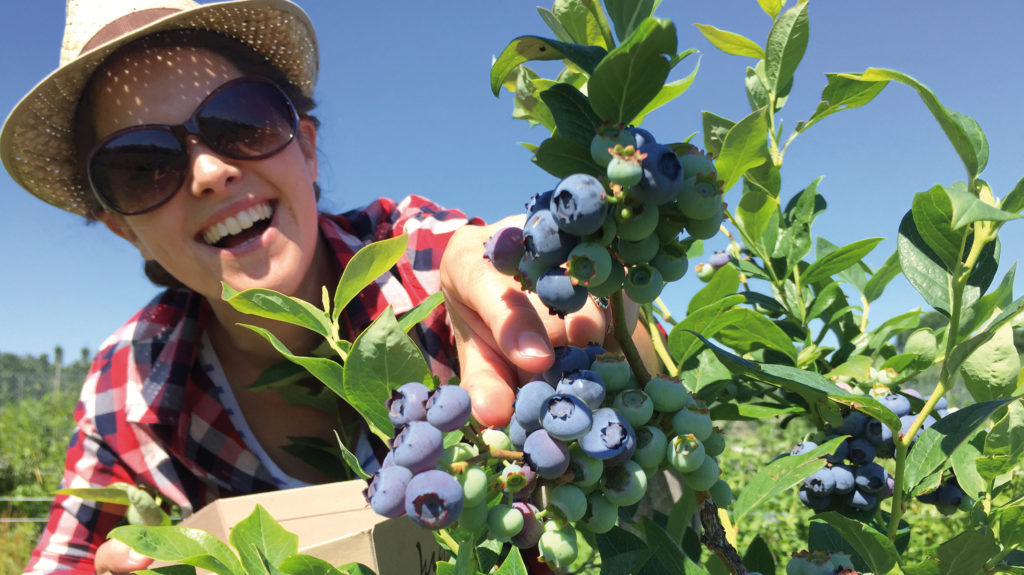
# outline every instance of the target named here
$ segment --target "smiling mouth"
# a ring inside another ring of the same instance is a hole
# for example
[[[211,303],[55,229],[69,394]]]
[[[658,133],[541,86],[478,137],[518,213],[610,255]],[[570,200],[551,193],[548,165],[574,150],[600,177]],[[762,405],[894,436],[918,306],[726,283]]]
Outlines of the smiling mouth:
[[[202,235],[202,239],[206,244],[219,248],[231,248],[236,247],[260,236],[270,225],[274,212],[270,202],[266,202],[241,211],[216,223],[208,228]]]

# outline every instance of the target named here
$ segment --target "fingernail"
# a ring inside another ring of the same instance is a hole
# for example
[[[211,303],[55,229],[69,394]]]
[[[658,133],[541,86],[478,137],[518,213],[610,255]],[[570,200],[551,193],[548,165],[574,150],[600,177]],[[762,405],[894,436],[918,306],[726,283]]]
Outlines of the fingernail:
[[[519,336],[517,344],[517,352],[521,355],[525,357],[537,358],[550,356],[552,352],[546,338],[534,332],[524,331]]]

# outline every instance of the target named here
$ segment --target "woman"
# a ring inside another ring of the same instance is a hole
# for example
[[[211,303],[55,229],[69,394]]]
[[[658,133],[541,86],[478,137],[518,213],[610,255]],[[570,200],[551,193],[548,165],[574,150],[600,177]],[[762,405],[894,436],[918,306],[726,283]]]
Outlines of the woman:
[[[314,31],[305,13],[287,0],[249,0],[202,5],[186,0],[70,0],[60,67],[38,86],[13,110],[0,136],[0,155],[11,176],[30,193],[60,208],[97,220],[139,249],[151,279],[170,287],[102,344],[75,413],[78,429],[69,447],[64,487],[88,487],[123,481],[148,485],[189,512],[218,497],[320,482],[327,477],[286,453],[286,437],[303,434],[330,440],[339,420],[318,409],[290,403],[275,391],[253,392],[243,389],[280,357],[263,339],[236,323],[266,325],[293,351],[309,352],[319,341],[308,331],[239,314],[220,300],[221,281],[239,290],[261,286],[319,303],[321,286],[335,285],[346,262],[360,246],[410,230],[408,258],[364,292],[343,314],[352,338],[389,304],[401,313],[440,288],[446,292],[446,305],[416,329],[434,371],[444,378],[456,369],[473,396],[475,418],[485,425],[503,425],[511,416],[513,389],[521,374],[544,371],[553,361],[552,345],[605,340],[606,316],[593,305],[561,322],[536,311],[538,306],[482,258],[482,243],[494,229],[414,196],[397,203],[383,198],[360,210],[333,216],[317,213],[317,121],[310,115],[318,62]],[[104,535],[122,519],[119,514],[76,498],[59,497],[27,571],[126,572],[150,563]],[[342,423],[356,423],[356,455],[373,467],[382,448],[359,431],[358,417],[343,410]]]

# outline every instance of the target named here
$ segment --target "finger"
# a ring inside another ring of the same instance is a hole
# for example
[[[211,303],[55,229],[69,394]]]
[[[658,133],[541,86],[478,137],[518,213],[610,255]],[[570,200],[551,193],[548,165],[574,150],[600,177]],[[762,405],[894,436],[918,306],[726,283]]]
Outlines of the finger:
[[[611,317],[610,310],[599,307],[592,298],[588,298],[587,302],[582,309],[566,316],[564,328],[565,334],[565,341],[563,345],[569,345],[583,347],[591,343],[603,344],[608,335],[611,324]]]
[[[100,575],[116,575],[127,574],[147,567],[153,563],[153,559],[140,554],[132,549],[126,544],[117,540],[107,540],[97,549],[95,559],[95,570]]]
[[[472,406],[472,414],[475,420],[486,427],[504,427],[511,419],[515,397],[514,386],[519,378],[513,368],[495,350],[488,334],[477,337],[471,324],[480,322],[479,317],[455,302],[450,312],[460,363],[461,386],[469,392]]]

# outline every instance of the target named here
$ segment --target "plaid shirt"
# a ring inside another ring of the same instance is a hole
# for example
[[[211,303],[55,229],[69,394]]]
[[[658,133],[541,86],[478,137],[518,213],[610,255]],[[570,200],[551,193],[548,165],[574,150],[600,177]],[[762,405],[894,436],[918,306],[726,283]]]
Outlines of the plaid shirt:
[[[189,290],[167,290],[144,307],[103,343],[94,360],[74,415],[78,427],[70,442],[62,487],[100,487],[116,482],[148,485],[189,513],[221,497],[277,489],[271,475],[244,442],[217,397],[210,378],[197,361],[197,349],[211,310],[205,298]],[[342,267],[366,244],[408,232],[408,250],[395,267],[368,287],[344,311],[353,331],[362,330],[390,304],[397,314],[406,311],[440,289],[439,261],[453,231],[466,224],[483,224],[479,219],[468,220],[462,213],[441,208],[415,195],[399,203],[383,198],[366,207],[335,216],[320,215],[320,229]],[[123,508],[60,495],[54,501],[48,523],[25,573],[73,572],[94,573],[94,553],[109,531],[123,520]],[[446,379],[456,359],[445,311],[439,308],[417,327],[418,339],[434,373]]]

